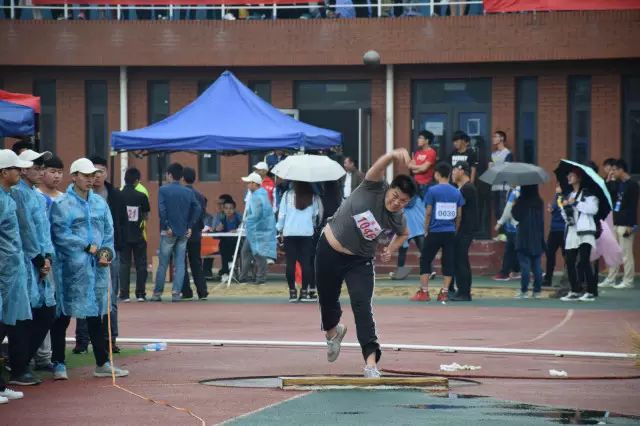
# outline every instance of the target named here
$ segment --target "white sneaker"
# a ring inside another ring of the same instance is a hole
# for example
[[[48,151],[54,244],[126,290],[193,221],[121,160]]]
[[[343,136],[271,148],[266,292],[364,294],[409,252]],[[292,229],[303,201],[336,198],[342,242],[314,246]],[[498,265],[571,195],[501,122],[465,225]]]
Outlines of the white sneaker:
[[[7,388],[5,388],[5,390],[1,392],[0,393],[0,398],[5,398],[3,399],[11,400],[22,399],[24,396],[23,392],[15,391],[11,389]]]
[[[562,301],[576,301],[580,299],[580,297],[581,297],[579,293],[569,292],[567,295],[559,299]]]
[[[633,284],[626,282],[622,282],[622,283],[615,285],[611,286],[615,289],[629,289],[634,288]]]
[[[327,340],[327,356],[328,362],[334,362],[338,358],[340,351],[342,341],[347,331],[347,327],[342,324],[338,324],[336,327],[336,335],[332,338]]]
[[[103,365],[95,368],[94,373],[94,377],[112,377],[111,365],[108,361]],[[125,377],[129,375],[128,371],[114,366],[113,368],[115,377]]]
[[[584,293],[578,300],[585,302],[592,302],[596,300],[596,298],[593,294],[589,293]]]
[[[611,288],[616,286],[615,282],[607,281],[609,280],[605,280],[598,284],[598,288]]]
[[[518,291],[514,296],[515,299],[527,299],[529,298],[529,294],[526,292],[522,292]]]
[[[228,281],[229,279],[229,275],[227,274],[223,274],[221,278],[221,282],[224,283]]]
[[[381,373],[377,368],[377,366],[365,366],[364,369],[364,374],[363,374],[365,378],[379,378],[381,377]]]
[[[4,397],[0,397],[0,404],[7,404],[9,402],[8,398]]]

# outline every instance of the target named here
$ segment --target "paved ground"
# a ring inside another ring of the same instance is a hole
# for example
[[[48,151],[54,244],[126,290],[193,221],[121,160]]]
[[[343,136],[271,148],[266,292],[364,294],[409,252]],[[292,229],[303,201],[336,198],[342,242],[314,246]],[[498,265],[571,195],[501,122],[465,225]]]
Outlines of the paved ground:
[[[198,347],[170,346],[166,352],[135,352],[116,361],[133,372],[117,383],[144,396],[190,409],[211,424],[232,420],[240,424],[351,424],[370,423],[423,424],[427,422],[459,424],[482,420],[494,424],[532,424],[551,422],[591,421],[608,412],[640,416],[640,379],[623,379],[640,373],[630,360],[395,351],[384,351],[382,368],[437,373],[440,364],[458,363],[483,366],[469,376],[519,376],[527,379],[477,379],[479,383],[453,387],[454,394],[483,396],[487,398],[442,398],[409,391],[339,391],[303,392],[272,389],[224,388],[201,385],[199,381],[215,378],[275,375],[359,374],[363,365],[359,349],[345,349],[336,363],[327,364],[324,349],[268,347]],[[387,343],[623,352],[631,351],[628,328],[640,329],[640,290],[607,290],[594,304],[567,304],[554,300],[523,300],[479,298],[470,303],[442,305],[435,303],[416,305],[401,297],[378,297],[374,312],[382,343]],[[282,296],[215,297],[206,302],[121,304],[120,325],[122,337],[183,338],[257,340],[322,341],[316,304],[287,304]],[[70,369],[70,382],[52,382],[45,374],[42,386],[24,389],[26,398],[0,407],[0,424],[50,424],[198,424],[184,412],[153,404],[111,386],[110,381],[91,378],[91,366]],[[549,369],[566,370],[570,377],[603,376],[608,380],[547,380]],[[345,341],[355,342],[355,328],[348,304],[344,306],[344,321],[350,329]],[[637,423],[639,419],[609,418],[611,424]],[[506,404],[504,400],[536,405]],[[551,409],[537,405],[559,407],[570,410]]]

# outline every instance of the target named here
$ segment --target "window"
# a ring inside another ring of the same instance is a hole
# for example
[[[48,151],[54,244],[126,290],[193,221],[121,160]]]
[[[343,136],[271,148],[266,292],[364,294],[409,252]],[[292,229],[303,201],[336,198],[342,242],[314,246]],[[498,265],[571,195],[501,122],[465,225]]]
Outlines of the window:
[[[525,77],[516,79],[516,143],[518,160],[523,162],[536,164],[537,160],[537,79],[534,77]]]
[[[148,123],[151,124],[160,121],[169,116],[169,81],[148,81]],[[166,173],[169,161],[169,155],[165,153],[153,154],[148,156],[148,180],[158,180],[159,176],[158,169],[159,160],[162,164],[163,173]]]
[[[220,178],[220,172],[219,157],[217,153],[213,152],[205,152],[201,153],[198,153],[198,169],[199,167],[198,177],[200,181],[218,181]],[[198,82],[198,96],[200,96],[215,80],[202,80]]]
[[[582,163],[590,159],[590,139],[591,117],[591,77],[587,76],[571,76],[568,81],[569,97],[569,112],[568,116],[569,124],[569,151],[570,159]]]
[[[109,152],[108,141],[108,114],[107,85],[106,81],[86,81],[85,86],[86,116],[86,153],[88,157],[97,156],[107,158]]]
[[[33,94],[41,98],[41,112],[39,116],[39,121],[38,126],[40,139],[39,150],[46,151],[56,152],[56,84],[55,80],[35,80]]]
[[[628,164],[630,173],[636,175],[640,175],[640,76],[631,76],[623,78],[623,113],[622,117],[623,121],[622,125],[623,137],[623,154]]]
[[[249,81],[248,87],[258,96],[266,102],[271,103],[271,81]]]

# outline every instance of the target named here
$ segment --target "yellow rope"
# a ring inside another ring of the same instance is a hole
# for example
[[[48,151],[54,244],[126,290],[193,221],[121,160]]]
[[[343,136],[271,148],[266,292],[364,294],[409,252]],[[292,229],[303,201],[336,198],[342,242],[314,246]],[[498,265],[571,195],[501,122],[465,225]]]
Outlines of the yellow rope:
[[[111,368],[112,382],[112,386],[128,393],[134,396],[157,405],[170,407],[178,411],[183,412],[200,421],[202,426],[206,426],[205,420],[197,415],[189,409],[175,406],[166,401],[159,401],[136,393],[116,383],[116,379],[113,360],[113,350],[111,328],[111,317],[110,313],[111,309],[111,285],[109,285],[107,289],[107,303],[108,310],[107,313],[107,322],[109,342],[108,341],[109,349],[109,359]]]

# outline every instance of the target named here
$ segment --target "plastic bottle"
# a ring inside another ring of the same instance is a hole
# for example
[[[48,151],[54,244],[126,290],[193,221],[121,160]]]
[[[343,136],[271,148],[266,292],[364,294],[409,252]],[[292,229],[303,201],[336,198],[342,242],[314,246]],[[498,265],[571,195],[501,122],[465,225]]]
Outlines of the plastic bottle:
[[[163,351],[167,349],[167,343],[163,342],[159,342],[157,343],[151,343],[143,346],[144,351]]]

